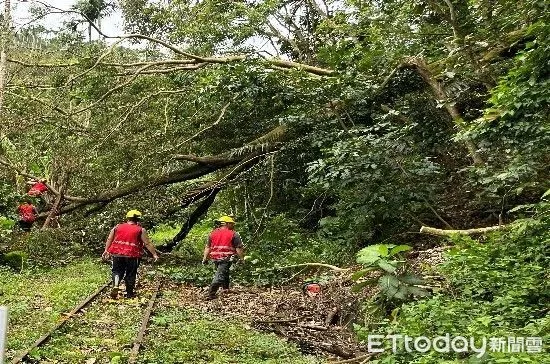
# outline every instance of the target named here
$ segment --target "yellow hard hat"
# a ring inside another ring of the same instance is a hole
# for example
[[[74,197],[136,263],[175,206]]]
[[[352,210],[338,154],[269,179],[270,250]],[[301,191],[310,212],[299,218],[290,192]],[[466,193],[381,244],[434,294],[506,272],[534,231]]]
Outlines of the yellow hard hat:
[[[225,223],[233,223],[234,225],[235,221],[229,216],[226,215],[221,217],[217,220],[220,222]]]
[[[140,218],[142,217],[142,213],[139,211],[134,209],[127,212],[126,217],[129,218],[133,218],[135,217]]]

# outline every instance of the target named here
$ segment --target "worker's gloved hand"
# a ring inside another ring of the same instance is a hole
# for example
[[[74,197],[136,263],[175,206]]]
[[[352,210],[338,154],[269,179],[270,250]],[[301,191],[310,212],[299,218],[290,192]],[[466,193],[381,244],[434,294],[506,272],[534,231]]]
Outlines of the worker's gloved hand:
[[[154,255],[153,258],[153,262],[157,262],[159,258],[159,256],[158,255]]]
[[[207,265],[208,263],[208,259],[207,261],[206,259],[202,261],[203,266],[204,265]]]
[[[109,252],[105,251],[104,251],[102,255],[102,259],[107,260],[109,260],[111,256]]]

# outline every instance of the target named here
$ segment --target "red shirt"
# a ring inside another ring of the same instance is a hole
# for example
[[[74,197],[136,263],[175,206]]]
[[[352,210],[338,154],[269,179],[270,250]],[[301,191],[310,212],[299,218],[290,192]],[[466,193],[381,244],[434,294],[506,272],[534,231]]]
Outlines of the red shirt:
[[[33,184],[29,191],[28,190],[28,195],[33,196],[39,196],[43,194],[44,192],[48,191],[48,187],[43,183],[42,182],[38,182],[34,184]]]
[[[36,211],[35,207],[31,204],[26,203],[24,204],[23,204],[18,207],[18,211],[20,220],[28,222],[34,222],[36,219]]]

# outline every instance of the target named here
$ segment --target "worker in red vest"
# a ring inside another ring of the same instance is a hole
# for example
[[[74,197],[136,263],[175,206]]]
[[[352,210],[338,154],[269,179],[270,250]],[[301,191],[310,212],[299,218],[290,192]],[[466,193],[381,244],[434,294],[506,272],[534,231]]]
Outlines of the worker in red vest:
[[[43,195],[48,189],[47,185],[45,184],[46,180],[44,179],[40,179],[42,180],[34,180],[30,182],[31,187],[30,188],[27,194],[30,196],[35,197],[39,197]]]
[[[19,220],[18,222],[19,226],[22,230],[26,232],[30,231],[38,215],[38,212],[35,206],[31,202],[30,198],[28,198],[18,207],[17,211],[19,216]]]
[[[203,264],[207,264],[209,258],[213,261],[216,268],[216,272],[208,292],[207,301],[216,298],[216,294],[220,286],[226,293],[229,289],[230,279],[230,268],[235,257],[237,257],[244,261],[244,249],[240,235],[234,231],[235,221],[229,216],[222,216],[219,220],[220,226],[211,232],[208,238],[203,255]]]
[[[143,214],[137,210],[131,210],[126,214],[127,222],[115,226],[111,231],[107,239],[104,252],[102,256],[105,260],[112,257],[112,272],[113,286],[111,292],[111,298],[115,299],[118,297],[120,280],[124,279],[126,288],[126,297],[131,298],[135,297],[135,286],[138,267],[144,247],[152,254],[155,262],[159,259],[155,248],[152,244],[145,229],[141,227],[139,223]]]

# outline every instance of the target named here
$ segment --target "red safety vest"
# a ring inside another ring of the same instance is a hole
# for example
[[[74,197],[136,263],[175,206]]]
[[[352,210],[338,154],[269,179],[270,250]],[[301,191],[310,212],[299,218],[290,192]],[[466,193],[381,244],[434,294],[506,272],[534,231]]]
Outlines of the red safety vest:
[[[34,206],[30,204],[23,204],[18,207],[18,209],[20,220],[27,222],[34,222],[36,219],[36,215],[34,210]]]
[[[43,183],[41,182],[37,182],[39,183],[35,183],[28,192],[28,195],[33,196],[39,196],[43,194],[44,192],[48,191],[48,187]]]
[[[136,258],[142,257],[143,243],[141,236],[143,228],[137,224],[125,223],[116,226],[113,241],[108,249],[109,254],[119,255]]]
[[[233,246],[234,231],[230,230],[225,227],[221,227],[214,230],[210,235],[210,255],[209,255],[212,260],[222,260],[226,259],[235,254],[236,254],[236,250]]]

